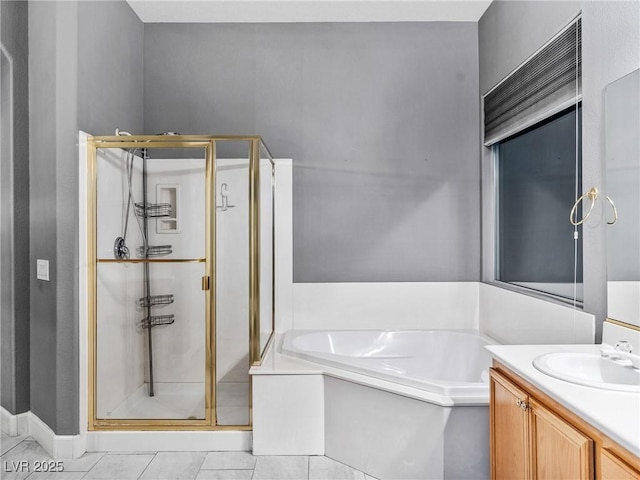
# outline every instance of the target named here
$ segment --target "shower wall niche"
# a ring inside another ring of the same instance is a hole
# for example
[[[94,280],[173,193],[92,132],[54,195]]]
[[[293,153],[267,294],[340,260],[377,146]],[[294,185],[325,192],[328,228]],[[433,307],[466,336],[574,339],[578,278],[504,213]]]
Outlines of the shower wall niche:
[[[273,331],[273,160],[259,137],[139,136],[89,138],[89,239],[90,290],[89,321],[90,344],[89,393],[89,429],[245,429],[251,427],[249,367],[260,362],[262,353]]]

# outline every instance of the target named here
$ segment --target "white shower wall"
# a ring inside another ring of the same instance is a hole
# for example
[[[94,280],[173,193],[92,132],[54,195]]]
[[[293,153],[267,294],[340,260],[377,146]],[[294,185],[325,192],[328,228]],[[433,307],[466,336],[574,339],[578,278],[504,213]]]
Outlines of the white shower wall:
[[[216,215],[216,360],[217,380],[225,382],[248,382],[249,315],[249,162],[245,159],[235,160],[229,159],[225,160],[219,159],[216,165],[216,205],[223,205],[220,193],[222,183],[227,185],[229,205],[235,206],[225,211],[217,210]]]
[[[157,187],[164,185],[174,185],[178,187],[179,195],[177,213],[181,228],[179,233],[158,233],[157,225],[163,221],[159,219],[149,219],[149,245],[156,245],[171,244],[173,253],[163,258],[173,258],[192,259],[205,257],[205,190],[206,186],[205,169],[205,161],[203,157],[192,159],[150,159],[148,163],[147,188],[149,201],[153,203],[163,201],[157,197]],[[149,155],[154,155],[152,150]]]

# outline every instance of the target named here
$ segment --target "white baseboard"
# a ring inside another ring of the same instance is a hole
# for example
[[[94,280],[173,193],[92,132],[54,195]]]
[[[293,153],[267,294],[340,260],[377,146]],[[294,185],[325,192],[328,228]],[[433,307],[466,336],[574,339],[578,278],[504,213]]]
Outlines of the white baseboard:
[[[78,458],[84,454],[86,450],[86,439],[84,435],[56,435],[54,431],[36,415],[29,411],[29,435],[35,439],[52,458],[56,459],[74,459]]]
[[[29,412],[14,415],[3,407],[0,407],[0,423],[2,432],[9,436],[27,435],[29,431]]]
[[[55,459],[73,459],[78,458],[84,454],[86,450],[86,439],[84,435],[56,435],[51,428],[36,415],[30,411],[16,415],[12,414],[2,407],[0,407],[0,413],[2,428],[2,432],[10,436],[28,435],[38,442],[49,455]]]

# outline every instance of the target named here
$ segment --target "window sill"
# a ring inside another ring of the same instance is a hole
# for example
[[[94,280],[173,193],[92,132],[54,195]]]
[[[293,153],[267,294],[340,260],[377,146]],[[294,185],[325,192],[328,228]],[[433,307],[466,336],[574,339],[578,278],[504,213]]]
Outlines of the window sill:
[[[483,281],[482,283],[514,292],[552,303],[564,306],[571,307],[581,310],[584,310],[584,305],[583,300],[575,300],[532,289],[500,281],[495,280],[493,281]]]

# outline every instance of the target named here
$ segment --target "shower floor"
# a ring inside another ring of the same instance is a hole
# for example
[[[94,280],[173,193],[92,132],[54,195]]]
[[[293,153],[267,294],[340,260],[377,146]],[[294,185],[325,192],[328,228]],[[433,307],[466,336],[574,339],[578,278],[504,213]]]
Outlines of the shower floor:
[[[250,391],[248,382],[219,382],[216,387],[217,406],[216,404],[217,421],[218,425],[249,425],[249,399]]]
[[[134,419],[204,419],[204,383],[163,383],[159,382],[154,385],[155,394],[152,398],[148,394],[148,384],[144,384],[139,388],[107,416],[107,418]],[[247,425],[249,420],[249,384],[245,382],[240,383],[222,382],[217,384],[217,419],[219,425]]]

